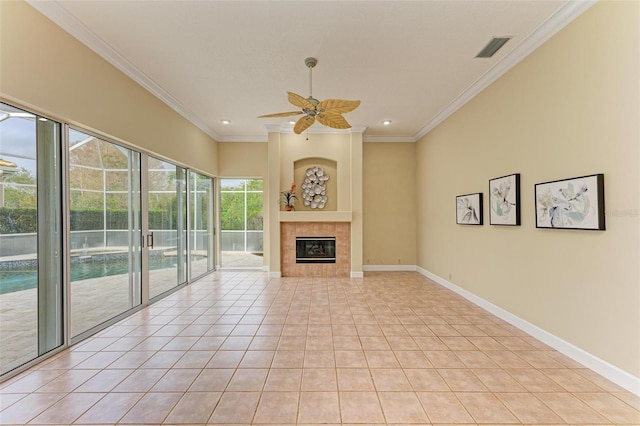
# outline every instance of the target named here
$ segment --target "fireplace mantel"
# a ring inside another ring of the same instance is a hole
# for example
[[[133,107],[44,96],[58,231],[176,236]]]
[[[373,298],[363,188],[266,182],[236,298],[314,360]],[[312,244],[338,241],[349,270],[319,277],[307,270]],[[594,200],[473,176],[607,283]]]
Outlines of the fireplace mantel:
[[[279,221],[282,222],[352,222],[352,211],[279,211]]]

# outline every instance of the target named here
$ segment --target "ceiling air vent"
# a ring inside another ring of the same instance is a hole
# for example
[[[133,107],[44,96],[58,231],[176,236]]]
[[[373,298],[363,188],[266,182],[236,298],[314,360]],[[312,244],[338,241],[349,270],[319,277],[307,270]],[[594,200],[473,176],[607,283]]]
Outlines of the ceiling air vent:
[[[476,58],[489,58],[493,56],[506,42],[510,40],[511,37],[493,37],[490,41],[476,56]]]

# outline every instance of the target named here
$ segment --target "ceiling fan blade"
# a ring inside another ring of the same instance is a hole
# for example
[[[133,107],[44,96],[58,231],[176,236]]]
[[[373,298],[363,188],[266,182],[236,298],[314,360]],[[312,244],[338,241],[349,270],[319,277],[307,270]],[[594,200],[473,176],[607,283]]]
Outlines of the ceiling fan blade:
[[[337,114],[331,113],[329,114],[325,113],[317,115],[317,120],[322,124],[329,127],[339,129],[344,129],[351,128],[351,126],[341,114]]]
[[[302,117],[296,122],[296,123],[294,127],[294,133],[299,134],[301,133],[309,127],[315,122],[315,117],[306,115]]]
[[[290,112],[285,112],[279,113],[269,114],[258,116],[258,118],[280,117],[287,117],[302,114],[305,112],[301,111],[292,111]]]
[[[287,92],[288,94],[288,99],[290,103],[301,108],[314,109],[314,105],[307,99],[295,93],[291,92]]]
[[[355,109],[362,103],[358,100],[327,99],[318,104],[317,109],[319,110],[324,108],[327,113],[334,114],[340,114],[344,113],[349,112]]]

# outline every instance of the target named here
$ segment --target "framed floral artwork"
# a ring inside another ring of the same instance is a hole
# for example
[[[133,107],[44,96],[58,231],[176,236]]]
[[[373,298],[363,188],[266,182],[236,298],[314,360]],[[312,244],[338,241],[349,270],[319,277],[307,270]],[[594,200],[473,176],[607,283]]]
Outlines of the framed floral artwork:
[[[482,193],[472,193],[474,194],[461,195],[456,197],[456,223],[464,225],[483,225],[483,200]]]
[[[490,209],[489,211],[490,225],[521,226],[520,203],[520,174],[513,174],[489,180],[489,193]]]
[[[536,228],[596,230],[605,230],[604,187],[604,174],[599,174],[592,175],[536,184],[535,188]]]

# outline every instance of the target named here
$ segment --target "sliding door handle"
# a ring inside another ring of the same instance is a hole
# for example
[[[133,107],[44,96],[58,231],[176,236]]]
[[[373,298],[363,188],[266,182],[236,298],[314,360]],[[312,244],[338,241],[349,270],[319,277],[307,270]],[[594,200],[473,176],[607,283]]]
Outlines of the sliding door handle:
[[[152,232],[146,236],[147,243],[147,247],[151,249],[153,249],[154,245],[154,233]]]

